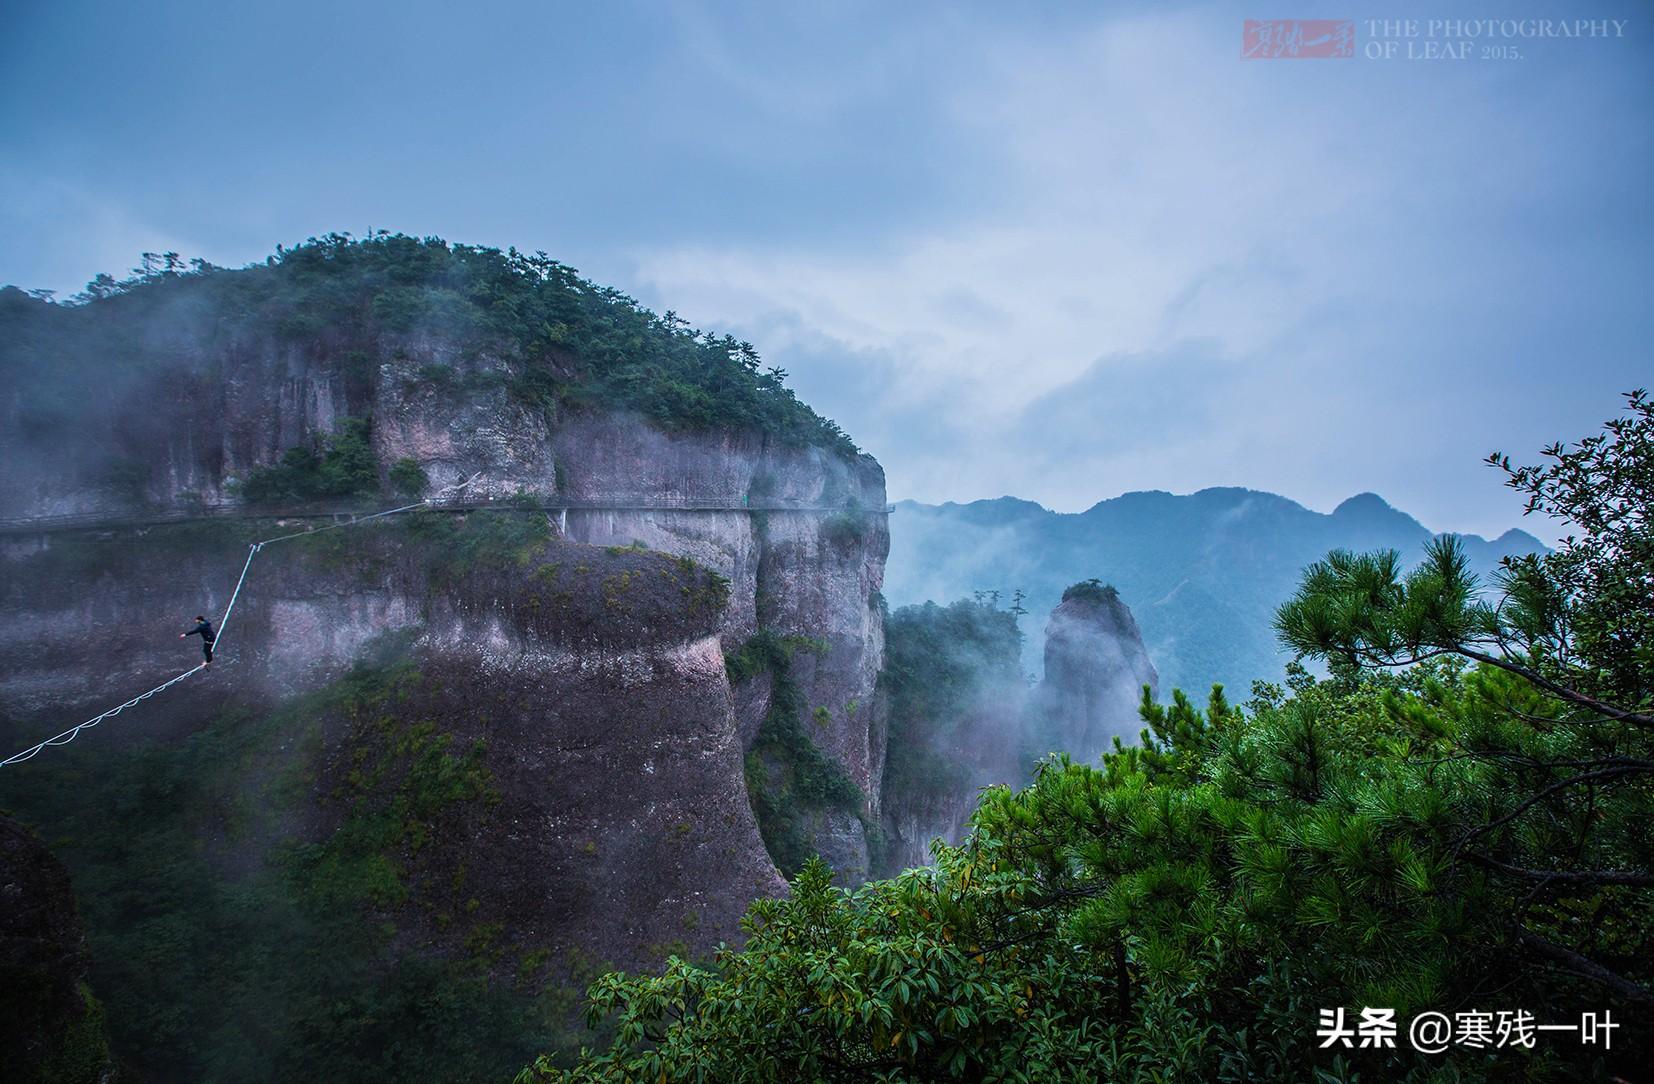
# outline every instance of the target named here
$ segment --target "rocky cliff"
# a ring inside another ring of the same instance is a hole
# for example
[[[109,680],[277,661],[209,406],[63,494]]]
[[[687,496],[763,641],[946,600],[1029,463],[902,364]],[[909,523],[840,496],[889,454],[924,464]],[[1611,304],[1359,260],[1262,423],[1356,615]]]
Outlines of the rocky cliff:
[[[1116,590],[1093,580],[1071,586],[1051,615],[1045,631],[1044,674],[1032,698],[1037,730],[1046,749],[1066,752],[1083,761],[1093,761],[1118,738],[1128,743],[1135,741],[1141,728],[1138,710],[1144,685],[1158,692],[1158,675],[1144,647],[1136,622]]]
[[[353,961],[349,977],[308,978],[291,996],[306,1004],[337,981],[374,998],[372,975],[430,957],[460,976],[550,994],[578,985],[597,962],[634,967],[738,937],[737,920],[751,898],[784,890],[775,862],[780,843],[823,852],[849,881],[865,876],[884,760],[882,578],[887,542],[882,470],[757,366],[750,346],[691,333],[542,259],[393,238],[312,245],[248,271],[154,278],[78,306],[47,305],[0,290],[0,562],[0,738],[11,752],[194,663],[197,646],[176,639],[194,613],[222,614],[251,539],[335,524],[327,509],[387,507],[472,479],[459,505],[271,545],[253,564],[215,667],[38,760],[7,768],[0,793],[46,824],[84,818],[69,858],[101,871],[141,859],[83,847],[110,824],[102,805],[67,813],[80,800],[152,808],[158,854],[200,856],[208,867],[179,874],[211,891],[172,906],[195,929],[210,929],[247,877],[314,942],[314,959]],[[159,951],[148,927],[126,929],[139,904],[102,913],[103,932],[129,952]],[[191,1041],[135,1014],[127,1018],[170,1068]],[[329,1049],[305,1005],[286,1005],[293,1052]],[[357,912],[382,932],[346,952],[331,924]],[[154,981],[123,976],[127,1008],[155,1004]],[[200,954],[181,952],[171,971],[189,975]],[[216,971],[173,996],[217,985]],[[449,1003],[447,986],[412,1001]]]
[[[243,508],[247,482],[354,425],[367,434],[372,480],[389,495],[394,466],[417,468],[427,494],[472,477],[467,499],[529,501],[549,508],[561,537],[601,545],[633,545],[691,558],[730,581],[729,605],[716,626],[720,648],[729,655],[762,630],[823,645],[792,660],[803,731],[862,792],[859,809],[834,812],[822,835],[852,877],[867,864],[860,821],[877,813],[883,754],[882,718],[875,686],[883,660],[882,617],[876,604],[888,548],[882,470],[755,368],[750,346],[687,337],[678,325],[638,312],[628,299],[567,277],[549,262],[493,264],[501,254],[391,238],[371,244],[322,244],[288,252],[269,268],[143,282],[131,291],[77,307],[40,305],[10,290],[0,306],[12,342],[0,355],[0,452],[11,466],[0,479],[0,519],[14,526],[66,516],[142,519]],[[502,322],[474,311],[485,288],[511,303],[513,314],[538,305],[558,323]],[[769,707],[763,681],[736,691],[743,718],[762,719]],[[449,296],[452,277],[471,278],[470,307]],[[135,657],[95,637],[87,648],[120,661]],[[361,494],[330,503],[373,504]]]
[[[946,724],[938,725],[927,750],[938,770],[934,777],[890,779],[883,811],[884,847],[877,875],[894,876],[902,870],[927,865],[933,861],[932,842],[939,838],[956,845],[962,840],[983,788],[998,785],[1021,787],[1027,780],[1028,736],[1024,730],[1022,698],[1006,687],[1001,695],[977,698]]]
[[[181,742],[226,711],[271,716],[300,697],[319,695],[264,754],[302,781],[311,798],[290,803],[300,837],[323,840],[342,823],[399,799],[414,750],[456,750],[476,781],[461,802],[431,808],[398,834],[379,847],[403,909],[417,900],[417,940],[440,946],[490,923],[499,926],[498,948],[517,962],[530,953],[588,952],[621,965],[651,959],[650,945],[730,939],[750,898],[782,890],[742,791],[742,753],[718,633],[728,585],[693,562],[630,548],[606,549],[550,540],[539,515],[481,511],[431,524],[391,524],[282,543],[259,554],[212,669],[84,737],[78,755],[120,758],[156,739]],[[176,640],[181,610],[218,609],[236,578],[241,556],[224,539],[238,527],[161,527],[145,534],[49,539],[44,548],[6,561],[0,695],[13,719],[3,730],[13,744],[196,662],[194,645]],[[341,713],[324,692],[364,659],[392,668],[398,676],[382,702]],[[6,770],[51,773],[53,757]],[[43,630],[76,630],[74,643]],[[462,867],[463,886],[447,882]]]
[[[888,666],[885,678],[889,716],[889,742],[882,810],[885,844],[878,872],[887,875],[931,861],[930,843],[937,838],[959,843],[983,787],[1000,784],[1021,787],[1040,758],[1059,751],[1089,761],[1111,746],[1114,735],[1133,742],[1139,730],[1137,710],[1143,684],[1156,688],[1157,678],[1130,612],[1116,592],[1094,580],[1072,586],[1063,602],[1052,612],[1044,629],[1045,678],[1031,689],[1020,665],[1024,638],[1019,628],[1020,600],[1015,611],[999,609],[998,598],[988,592],[943,608],[931,603],[897,609],[888,621]]]
[[[982,786],[1021,783],[1034,753],[1022,720],[1026,688],[1019,663],[1022,641],[1016,615],[985,600],[962,600],[945,607],[929,604],[901,608],[890,615],[887,625],[888,647],[884,688],[888,698],[889,733],[882,814],[884,844],[879,873],[888,875],[931,861],[930,844],[938,836],[957,843]]]
[[[68,874],[40,840],[13,819],[0,815],[0,1060],[7,1080],[22,1084],[89,1084],[114,1080],[116,1067],[110,1055],[102,1008],[87,985],[88,955]]]

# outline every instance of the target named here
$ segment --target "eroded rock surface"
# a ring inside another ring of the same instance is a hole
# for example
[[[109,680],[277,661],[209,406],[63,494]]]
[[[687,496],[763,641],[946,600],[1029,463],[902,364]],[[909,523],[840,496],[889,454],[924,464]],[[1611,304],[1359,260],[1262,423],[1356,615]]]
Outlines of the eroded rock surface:
[[[732,590],[715,630],[727,655],[760,630],[821,641],[827,648],[796,660],[806,734],[863,791],[865,815],[877,816],[883,749],[876,681],[883,659],[883,620],[877,603],[888,547],[883,473],[874,459],[733,430],[666,433],[633,416],[596,411],[557,414],[527,404],[510,389],[526,364],[515,352],[424,331],[394,333],[335,327],[303,337],[204,322],[182,301],[160,305],[141,332],[120,346],[143,361],[112,368],[107,386],[88,389],[84,408],[109,414],[95,442],[38,455],[39,404],[26,404],[21,388],[0,388],[0,453],[13,464],[0,478],[0,519],[12,523],[69,515],[146,518],[236,507],[235,483],[279,461],[287,449],[316,444],[350,419],[371,419],[371,444],[382,475],[402,459],[424,469],[431,493],[474,476],[467,498],[539,502],[552,507],[553,526],[570,541],[648,548],[692,559],[728,578]],[[224,564],[215,557],[108,593],[97,589],[116,583],[111,573],[64,590],[30,583],[12,594],[18,605],[63,631],[73,650],[96,652],[105,664],[89,674],[88,692],[117,694],[148,669],[145,643],[197,600],[219,597]],[[414,624],[417,604],[368,580],[346,588],[293,583],[265,615],[268,651],[298,661],[349,659],[370,630]],[[43,649],[24,621],[0,615],[0,654],[20,664],[6,679],[17,711],[39,704],[77,664]],[[763,718],[766,693],[761,687],[739,691],[744,718]],[[824,830],[823,845],[841,848],[846,825]],[[13,549],[38,544],[38,537],[14,536]],[[126,545],[142,549],[142,536],[122,535]]]
[[[533,953],[557,960],[572,951],[622,967],[654,963],[667,945],[702,951],[737,935],[737,922],[752,898],[784,891],[746,801],[740,738],[719,636],[728,586],[699,564],[660,553],[504,536],[479,542],[468,532],[500,531],[499,516],[532,523],[537,514],[478,512],[433,539],[411,524],[364,528],[342,540],[339,531],[270,548],[255,562],[220,649],[219,664],[82,738],[114,757],[138,742],[183,740],[210,720],[262,714],[325,690],[370,656],[394,678],[380,701],[345,712],[327,699],[299,710],[290,733],[275,733],[260,770],[290,770],[312,793],[294,812],[302,837],[324,842],[343,824],[403,797],[417,754],[429,750],[463,761],[468,782],[459,799],[434,805],[382,856],[399,884],[398,925],[418,948],[451,949],[479,929],[495,928],[503,967]],[[1,737],[19,746],[182,669],[198,659],[195,643],[177,640],[180,613],[220,610],[242,564],[236,547],[195,539],[181,526],[105,539],[61,536],[6,562],[0,666]],[[72,650],[40,631],[70,628],[78,633]]]
[[[1073,593],[1053,610],[1046,628],[1044,675],[1032,699],[1047,748],[1068,752],[1077,759],[1091,761],[1111,746],[1116,735],[1128,743],[1136,740],[1142,726],[1138,713],[1143,685],[1158,691],[1158,677],[1129,608],[1112,588]]]

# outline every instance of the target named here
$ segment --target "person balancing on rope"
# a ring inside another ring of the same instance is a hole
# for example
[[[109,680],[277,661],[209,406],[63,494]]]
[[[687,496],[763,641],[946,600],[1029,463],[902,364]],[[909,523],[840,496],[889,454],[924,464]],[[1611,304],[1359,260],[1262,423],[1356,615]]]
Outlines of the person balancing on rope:
[[[213,647],[215,639],[215,634],[211,623],[205,616],[197,615],[195,619],[197,623],[195,627],[179,634],[179,638],[184,638],[190,635],[200,634],[202,638],[202,648],[205,661],[203,665],[209,667],[213,660]]]
[[[66,745],[82,732],[136,706],[195,674],[210,667],[213,660],[215,642],[229,620],[253,559],[267,545],[326,531],[356,526],[385,517],[432,506],[436,502],[464,490],[483,476],[479,472],[462,482],[445,487],[421,501],[318,528],[298,531],[251,543],[245,564],[226,605],[217,631],[204,615],[197,615],[195,627],[179,634],[180,638],[201,634],[204,661],[201,665],[178,674],[154,688],[12,756],[0,759],[0,768],[30,760],[46,748]]]

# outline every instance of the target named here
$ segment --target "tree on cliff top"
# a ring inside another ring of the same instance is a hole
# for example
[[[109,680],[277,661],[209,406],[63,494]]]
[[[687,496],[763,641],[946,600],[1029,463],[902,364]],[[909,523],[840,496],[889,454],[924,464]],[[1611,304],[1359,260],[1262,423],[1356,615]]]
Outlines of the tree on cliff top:
[[[536,406],[633,410],[665,429],[745,428],[792,445],[819,445],[851,457],[858,449],[836,424],[817,415],[786,387],[784,369],[762,366],[753,344],[693,329],[672,312],[659,316],[620,291],[592,283],[549,256],[379,232],[364,240],[333,233],[277,252],[262,263],[236,271],[157,257],[122,281],[102,274],[69,305],[49,304],[8,286],[0,297],[0,367],[22,386],[49,378],[64,363],[85,373],[128,367],[143,348],[142,328],[163,311],[174,335],[181,320],[196,318],[205,335],[232,329],[262,330],[299,341],[366,339],[379,332],[433,332],[469,343],[507,348],[518,364],[509,386],[519,398]],[[62,408],[65,399],[58,395],[44,406]]]
[[[1101,605],[1108,605],[1117,602],[1119,595],[1117,590],[1113,585],[1105,584],[1098,578],[1091,578],[1072,585],[1065,589],[1061,597],[1062,602],[1073,600],[1086,601]]]
[[[791,898],[754,904],[744,949],[724,951],[711,968],[674,961],[658,976],[607,975],[590,989],[592,1017],[617,1020],[614,1043],[562,1070],[543,1060],[524,1079],[573,1081],[1266,1080],[1575,1080],[1634,1074],[1654,1052],[1654,842],[1644,828],[1654,809],[1654,726],[1646,708],[1647,653],[1610,635],[1610,619],[1639,621],[1646,605],[1649,487],[1630,483],[1654,468],[1645,399],[1603,439],[1551,451],[1551,466],[1508,470],[1509,480],[1580,530],[1551,561],[1507,565],[1503,604],[1484,605],[1452,545],[1441,544],[1423,569],[1403,579],[1391,555],[1334,555],[1311,569],[1278,621],[1289,644],[1335,667],[1328,682],[1295,668],[1287,690],[1262,683],[1239,709],[1215,690],[1204,711],[1178,693],[1169,706],[1145,704],[1146,743],[1105,755],[1099,768],[1050,759],[1026,790],[989,789],[964,846],[943,850],[935,867],[841,893],[815,865],[797,879]],[[1497,1028],[1501,1014],[1565,1028],[1612,1013],[1612,1046],[1576,1033],[1529,1032],[1531,1045],[1457,1043],[1438,1055],[1415,1051],[1406,1025],[1423,1011],[1464,1014]],[[1353,1024],[1364,1007],[1395,1009],[1396,1045],[1363,1047],[1317,1033],[1323,1012],[1343,1008]]]

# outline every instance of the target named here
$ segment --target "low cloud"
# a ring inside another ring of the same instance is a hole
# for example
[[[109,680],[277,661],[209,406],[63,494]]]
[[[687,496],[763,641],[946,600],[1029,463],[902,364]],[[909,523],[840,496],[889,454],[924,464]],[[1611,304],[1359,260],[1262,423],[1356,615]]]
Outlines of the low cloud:
[[[7,44],[0,131],[12,152],[0,170],[1,281],[74,291],[97,271],[129,268],[146,248],[237,264],[314,233],[383,227],[548,252],[654,306],[749,340],[792,374],[798,392],[885,462],[893,496],[937,500],[1016,494],[1072,511],[1127,489],[1251,485],[1327,510],[1354,491],[1376,490],[1432,527],[1495,534],[1519,520],[1520,505],[1478,461],[1496,447],[1516,455],[1591,432],[1643,376],[1654,317],[1643,296],[1654,251],[1654,126],[1648,125],[1654,38],[1536,43],[1523,62],[1240,61],[1240,14],[1219,3],[1000,8],[918,3],[781,10],[755,3],[566,9],[521,3],[508,18],[455,24],[450,7],[414,0],[392,29],[366,11],[328,9],[326,34],[299,17],[248,10],[162,21],[123,7],[83,28],[69,9],[33,9]],[[427,78],[437,53],[512,58],[460,83]],[[191,80],[155,80],[152,57],[165,53]],[[388,31],[396,41],[362,65],[357,43]],[[260,69],[326,75],[326,79],[239,80]]]
[[[1582,216],[1582,200],[1629,198],[1621,182],[1599,174],[1648,169],[1646,136],[1632,134],[1614,94],[1637,81],[1620,70],[1582,81],[1590,56],[1553,54],[1518,73],[1384,68],[1382,64],[1242,64],[1234,59],[1239,20],[1206,8],[1113,17],[1059,37],[1000,35],[946,92],[956,141],[978,156],[990,147],[1006,190],[972,216],[879,233],[863,249],[700,243],[640,251],[637,271],[652,293],[739,329],[793,373],[800,389],[886,463],[894,496],[960,500],[1011,493],[1072,510],[1127,489],[1252,485],[1328,509],[1350,493],[1374,488],[1437,528],[1499,533],[1521,509],[1477,463],[1494,446],[1537,448],[1560,432],[1582,435],[1616,409],[1619,384],[1632,382],[1637,328],[1626,285],[1601,274],[1628,241],[1602,210]],[[1547,398],[1548,428],[1535,432],[1532,400],[1554,371],[1560,328],[1597,323],[1592,385]],[[1609,153],[1603,130],[1625,133],[1640,149],[1634,163]],[[1559,248],[1546,228],[1576,222],[1579,233]],[[1646,217],[1631,232],[1647,257]]]

